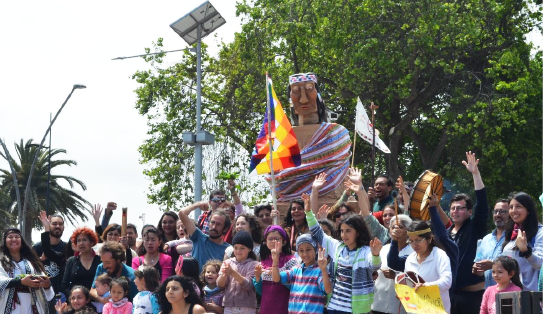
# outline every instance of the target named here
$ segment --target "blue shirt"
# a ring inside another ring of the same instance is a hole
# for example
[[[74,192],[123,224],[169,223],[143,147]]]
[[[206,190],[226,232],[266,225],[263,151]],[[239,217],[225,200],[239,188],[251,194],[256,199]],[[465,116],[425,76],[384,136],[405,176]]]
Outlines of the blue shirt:
[[[289,314],[304,314],[323,313],[325,302],[326,304],[326,296],[322,274],[322,272],[316,264],[308,267],[303,264],[292,269],[280,272],[281,283],[285,285],[291,285],[288,307]]]
[[[196,228],[194,232],[190,238],[193,242],[193,246],[191,255],[198,261],[199,265],[199,273],[201,273],[203,265],[209,260],[216,259],[222,261],[224,257],[225,251],[230,245],[226,242],[220,245],[213,242],[208,235],[204,234],[200,229]]]
[[[487,259],[492,261],[502,254],[502,246],[504,242],[505,236],[505,230],[502,234],[500,239],[498,240],[496,236],[496,228],[491,233],[487,235],[482,239],[480,244],[477,249],[476,256],[474,262],[476,262]],[[485,277],[485,288],[489,287],[496,284],[492,277],[492,270],[490,269],[485,271],[484,275]]]
[[[121,277],[125,277],[127,280],[129,284],[129,292],[127,296],[127,297],[131,303],[132,302],[134,297],[135,297],[138,292],[137,288],[135,284],[135,278],[134,271],[130,266],[129,268],[126,264],[122,263]],[[95,277],[92,284],[92,288],[96,288],[95,284],[96,280],[97,277],[107,272],[103,267],[103,263],[100,263],[97,268],[96,272]]]

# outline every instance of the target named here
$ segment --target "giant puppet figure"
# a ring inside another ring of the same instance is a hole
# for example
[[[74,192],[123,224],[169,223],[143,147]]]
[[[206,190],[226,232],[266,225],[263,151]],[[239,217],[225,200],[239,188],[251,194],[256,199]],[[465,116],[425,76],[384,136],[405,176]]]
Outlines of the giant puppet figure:
[[[340,196],[343,190],[343,181],[348,171],[351,142],[348,130],[341,125],[334,123],[328,123],[328,113],[318,89],[316,75],[312,73],[293,74],[289,78],[289,87],[287,93],[291,103],[291,120],[301,151],[302,164],[297,167],[285,169],[277,172],[275,176],[278,201],[285,202],[300,198],[303,192],[310,194],[314,178],[324,170],[327,174],[327,181],[320,191],[322,202],[335,202]],[[337,193],[328,193],[334,191]],[[323,200],[327,198],[331,200]]]

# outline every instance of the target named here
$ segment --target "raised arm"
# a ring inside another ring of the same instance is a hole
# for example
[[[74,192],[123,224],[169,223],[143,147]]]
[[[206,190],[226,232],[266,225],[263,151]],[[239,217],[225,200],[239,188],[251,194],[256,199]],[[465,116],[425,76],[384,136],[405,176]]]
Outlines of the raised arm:
[[[191,237],[194,232],[196,228],[196,226],[194,222],[188,215],[197,208],[204,209],[202,210],[207,210],[209,209],[209,205],[207,201],[200,201],[187,206],[180,210],[179,214],[179,218],[180,218],[187,231],[187,232]]]
[[[479,159],[476,159],[475,154],[470,151],[466,153],[467,163],[466,161],[462,161],[462,163],[471,174],[472,174],[474,182],[475,191],[483,189],[485,187],[482,180],[478,167]]]
[[[482,181],[480,173],[478,167],[479,159],[476,159],[475,154],[470,152],[466,153],[467,162],[462,160],[462,162],[466,167],[467,170],[471,173],[473,177],[476,196],[477,201],[474,208],[474,212],[473,221],[475,230],[478,231],[478,239],[483,238],[486,234],[488,217],[490,209],[489,209],[485,187]]]
[[[349,176],[348,174],[349,181],[358,186],[360,190],[359,192],[358,189],[354,192],[359,196],[358,193],[362,193],[362,200],[366,203],[364,204],[360,204],[359,206],[365,205],[369,211],[371,203],[370,202],[369,197],[365,190],[364,189],[362,181],[362,174],[361,170],[357,168],[351,167],[349,170]],[[360,196],[358,201],[361,202]]]
[[[108,202],[108,203],[103,216],[102,219],[101,226],[104,231],[109,224],[109,222],[113,214],[113,212],[117,207],[117,203],[113,202]]]
[[[229,179],[228,182],[228,190],[230,191],[233,202],[235,206],[242,204],[239,196],[235,189],[236,189],[236,184],[235,180],[231,179]]]
[[[319,191],[326,181],[326,172],[323,172],[316,176],[316,177],[313,183],[310,197],[311,211],[316,215],[317,215],[319,206],[318,205]]]
[[[362,185],[357,185],[354,183],[350,181],[345,181],[344,185],[346,189],[353,192],[357,194],[358,200],[357,204],[358,203],[359,210],[360,215],[364,217],[367,216],[371,215],[371,213],[369,209],[369,200],[367,194],[364,189]]]
[[[409,201],[410,201],[408,193],[405,187],[405,185],[402,176],[397,177],[396,186],[400,191],[402,195],[402,199],[404,207],[404,212],[407,213],[408,213],[409,207]]]
[[[58,264],[61,264],[64,258],[63,252],[58,252],[53,250],[51,246],[50,239],[50,215],[48,218],[45,211],[41,211],[39,218],[45,231],[41,235],[42,246],[43,254],[50,260]]]

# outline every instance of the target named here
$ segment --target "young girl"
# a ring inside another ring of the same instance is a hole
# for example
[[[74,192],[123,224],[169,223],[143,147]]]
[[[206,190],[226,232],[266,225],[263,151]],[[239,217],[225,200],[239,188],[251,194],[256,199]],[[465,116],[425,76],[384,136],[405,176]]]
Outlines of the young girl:
[[[332,292],[332,285],[326,269],[327,265],[327,261],[322,248],[319,252],[319,260],[317,265],[316,259],[317,251],[317,244],[309,234],[303,234],[297,238],[296,245],[297,251],[303,263],[290,270],[279,271],[278,266],[281,249],[281,242],[275,240],[275,247],[271,252],[273,262],[272,267],[272,273],[273,281],[277,283],[280,282],[284,285],[290,285],[290,291],[288,303],[288,314],[303,313],[323,313],[326,300],[326,294]]]
[[[492,277],[497,284],[487,288],[484,294],[480,310],[480,314],[492,314],[496,313],[495,301],[497,293],[507,292],[522,291],[522,284],[520,280],[519,267],[516,260],[507,256],[500,256],[493,262],[492,271]]]
[[[94,306],[90,302],[91,299],[89,291],[86,287],[80,286],[75,286],[71,289],[68,300],[70,304],[68,307],[67,303],[61,303],[60,299],[55,306],[55,309],[58,314],[66,313],[71,314],[87,313],[89,314],[96,313]]]
[[[316,219],[313,213],[318,211],[310,208],[319,205],[311,203],[310,206],[305,206],[308,224],[314,240],[323,247],[330,258],[333,272],[331,275],[334,283],[332,294],[328,304],[328,310],[357,314],[370,312],[373,301],[374,285],[372,278],[372,273],[381,267],[381,259],[379,255],[382,245],[381,241],[376,238],[371,241],[371,235],[363,218],[359,215],[353,215],[340,222],[337,231],[341,241],[335,239],[325,234]],[[314,184],[312,193],[318,193],[318,188],[326,181],[322,178],[317,177]],[[304,201],[309,201],[309,195],[303,194]]]
[[[132,263],[132,267],[134,270],[138,269],[141,265],[154,267],[161,276],[161,282],[173,274],[173,268],[171,256],[163,253],[163,247],[160,232],[156,229],[147,229],[143,235],[143,242],[137,250],[138,257],[133,258]]]
[[[199,270],[199,265],[198,261],[194,258],[189,256],[190,257],[184,257],[180,256],[178,263],[175,269],[175,274],[189,278],[193,284],[196,291],[199,296],[203,299],[203,290],[204,284],[200,281]]]
[[[207,311],[212,313],[223,314],[224,310],[222,306],[223,303],[224,291],[217,286],[217,280],[221,266],[222,262],[218,260],[210,260],[203,266],[203,270],[200,277],[201,281],[205,283],[204,291],[205,297],[204,304]]]
[[[276,225],[272,225],[267,227],[264,233],[264,241],[260,251],[261,263],[255,268],[255,278],[253,281],[256,291],[262,296],[261,301],[260,314],[283,314],[288,312],[288,302],[290,291],[287,287],[280,283],[274,282],[271,273],[273,262],[271,252],[275,247],[276,242],[281,243],[281,248],[279,256],[278,265],[279,271],[288,271],[299,265],[297,259],[292,255],[288,237],[286,231],[280,226]]]
[[[154,293],[158,289],[160,282],[159,274],[155,268],[147,266],[143,266],[134,271],[135,281],[134,281],[139,292],[133,299],[133,314],[158,314],[160,310],[157,299]]]
[[[113,279],[110,285],[110,292],[111,298],[109,302],[104,306],[102,314],[132,314],[132,303],[128,301],[127,296],[129,290],[129,286],[128,281],[123,277]]]
[[[233,239],[232,243],[234,247],[234,257],[224,261],[220,270],[217,285],[221,288],[226,288],[224,302],[224,314],[230,314],[234,313],[241,314],[255,314],[257,305],[256,295],[252,285],[252,280],[254,276],[255,268],[258,264],[255,253],[252,251],[253,245],[253,241],[250,234],[242,230],[237,232]]]
[[[180,276],[171,276],[164,281],[159,288],[158,293],[158,297],[162,314],[182,314],[186,313],[191,314],[204,314],[205,310],[202,305],[201,300],[194,289],[193,285],[188,278]]]

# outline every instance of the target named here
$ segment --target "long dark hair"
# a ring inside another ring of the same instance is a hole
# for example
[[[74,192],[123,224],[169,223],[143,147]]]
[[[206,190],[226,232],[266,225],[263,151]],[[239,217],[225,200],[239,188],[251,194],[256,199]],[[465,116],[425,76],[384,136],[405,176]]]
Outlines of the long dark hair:
[[[170,211],[163,213],[163,215],[161,217],[157,226],[157,229],[161,232],[162,236],[162,240],[163,244],[167,242],[166,234],[165,234],[163,229],[162,228],[162,221],[165,216],[169,216],[173,218],[175,222],[174,223],[174,229],[175,239],[179,239],[177,235],[176,224],[179,219],[179,217],[176,213],[172,211]]]
[[[21,257],[29,261],[35,270],[45,273],[45,269],[42,263],[39,258],[34,251],[30,247],[23,238],[20,230],[16,228],[9,228],[3,231],[2,250],[3,256],[1,260],[2,267],[8,272],[13,271],[12,257],[6,244],[6,240],[7,236],[13,233],[18,234],[21,238],[21,244],[20,253]]]
[[[284,225],[286,227],[290,227],[295,224],[294,223],[292,216],[291,210],[292,208],[292,204],[295,203],[301,206],[302,206],[302,210],[304,208],[304,204],[303,200],[299,199],[294,199],[296,200],[291,200],[289,206],[286,217],[285,216]],[[306,222],[307,224],[307,219],[305,218],[304,218]]]
[[[154,293],[158,288],[160,284],[160,276],[156,268],[149,266],[141,266],[136,270],[135,269],[134,274],[137,278],[146,280],[145,281],[145,288],[149,291]]]
[[[410,232],[419,231],[424,230],[430,228],[431,231],[432,229],[430,223],[427,221],[414,221],[412,224],[407,227],[407,231]],[[431,239],[430,243],[429,244],[429,248],[431,251],[434,247],[438,247],[446,252],[444,248],[442,246],[438,241],[436,241],[435,237],[432,237],[433,233],[432,231],[423,234],[421,234],[418,236],[427,239]]]
[[[506,270],[509,274],[510,274],[513,270],[514,274],[511,279],[511,282],[523,290],[523,286],[520,279],[520,269],[517,261],[514,259],[508,256],[500,256],[494,260],[493,265],[495,265],[500,264],[502,268]]]
[[[161,309],[163,314],[168,314],[172,311],[172,306],[166,297],[166,288],[169,282],[174,281],[178,282],[181,286],[183,290],[188,292],[188,296],[185,298],[185,302],[189,304],[197,304],[203,306],[202,300],[198,295],[192,283],[192,279],[182,276],[176,276],[169,276],[160,286],[157,292],[158,300]]]
[[[71,308],[70,300],[72,295],[73,291],[80,289],[87,301],[86,305],[82,308],[82,311],[85,307],[89,307],[92,310],[96,312],[96,307],[92,304],[89,290],[87,287],[80,285],[74,285],[70,290],[69,296],[65,296],[67,297],[67,302]],[[79,313],[79,309],[77,312]]]
[[[163,253],[163,249],[164,243],[162,232],[161,232],[155,228],[148,228],[142,235],[142,241],[136,252],[138,256],[142,256],[146,254],[147,252],[144,246],[144,238],[150,233],[154,233],[158,238],[161,243],[158,247],[158,251],[159,253]]]
[[[528,241],[528,245],[531,246],[531,241],[533,237],[535,237],[538,231],[538,223],[537,214],[534,201],[526,192],[520,192],[516,194],[511,198],[518,202],[527,209],[528,214],[521,227],[521,230],[526,232],[526,236]],[[511,218],[506,222],[505,233],[505,239],[503,244],[502,249],[511,241],[511,237],[514,230],[515,223]],[[513,250],[518,250],[518,247],[514,246]]]
[[[235,222],[237,223],[237,220],[241,217],[245,218],[245,219],[249,225],[251,230],[251,236],[253,240],[253,242],[257,243],[261,243],[262,239],[262,227],[256,216],[251,214],[242,214],[235,218]],[[234,224],[233,235],[232,233],[233,237],[237,232],[237,231]]]
[[[203,293],[203,289],[204,285],[200,279],[199,266],[199,262],[193,257],[184,257],[183,259],[183,263],[181,267],[181,271],[184,277],[190,278],[198,287],[200,290],[201,294]]]
[[[344,223],[349,226],[355,230],[359,234],[356,238],[356,247],[359,248],[363,246],[369,246],[370,242],[372,239],[372,235],[365,222],[362,216],[353,214],[344,220],[338,225],[337,232],[338,236],[341,237],[341,227]]]
[[[315,88],[318,94],[318,96],[316,100],[317,104],[317,111],[319,118],[319,123],[326,122],[328,122],[328,109],[325,104],[320,94],[319,88],[317,83],[315,81]],[[299,124],[298,114],[296,114],[294,109],[293,106],[289,106],[290,111],[291,115],[291,121],[293,126],[298,126]],[[287,97],[291,102],[291,88],[290,83],[287,89]]]
[[[267,246],[267,238],[268,234],[266,234],[261,245],[260,250],[260,260],[262,261],[266,260],[271,257],[271,252]],[[290,243],[288,238],[284,238],[282,239],[286,242],[285,243],[282,247],[282,253],[286,255],[292,255],[292,251]]]

